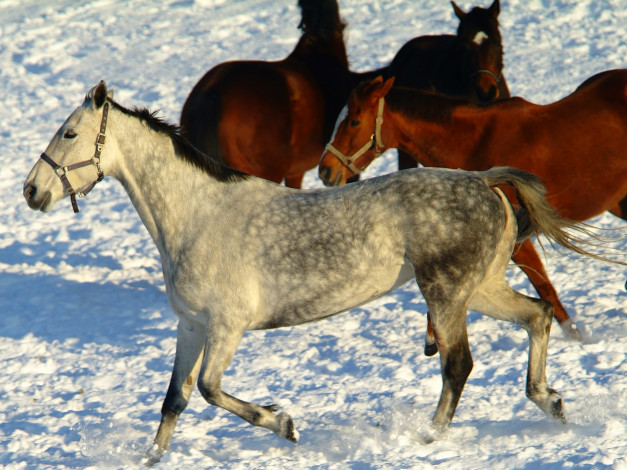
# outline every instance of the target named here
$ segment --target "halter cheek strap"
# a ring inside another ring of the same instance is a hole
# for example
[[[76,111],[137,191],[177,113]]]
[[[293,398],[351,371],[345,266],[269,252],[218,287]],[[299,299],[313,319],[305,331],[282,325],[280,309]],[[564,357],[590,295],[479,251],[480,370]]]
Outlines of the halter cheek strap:
[[[77,205],[76,197],[82,198],[88,194],[94,187],[99,182],[105,177],[100,165],[100,158],[106,139],[106,128],[108,116],[109,103],[107,100],[103,107],[103,113],[99,132],[96,138],[95,145],[96,147],[93,158],[66,166],[62,166],[53,161],[45,152],[41,154],[40,158],[51,166],[61,181],[64,188],[64,192],[69,195],[74,213],[79,213],[78,203]],[[68,172],[91,165],[95,165],[97,172],[97,179],[81,191],[76,192],[72,186],[67,176]]]
[[[378,112],[375,121],[375,129],[369,140],[359,149],[351,155],[345,155],[330,143],[326,145],[326,150],[330,152],[337,157],[341,164],[343,165],[355,174],[360,174],[363,168],[359,168],[355,165],[355,161],[367,151],[374,147],[374,154],[376,159],[382,154],[382,150],[384,147],[381,137],[381,131],[383,119],[384,99],[382,96],[378,103]]]

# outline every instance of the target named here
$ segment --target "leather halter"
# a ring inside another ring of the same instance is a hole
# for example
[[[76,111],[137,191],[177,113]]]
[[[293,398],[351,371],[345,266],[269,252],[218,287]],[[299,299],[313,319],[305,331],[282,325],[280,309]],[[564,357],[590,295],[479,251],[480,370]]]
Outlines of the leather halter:
[[[72,206],[74,213],[78,213],[79,209],[76,200],[76,196],[82,198],[88,194],[94,187],[99,182],[105,177],[100,165],[100,158],[106,139],[106,128],[108,116],[109,103],[107,100],[103,107],[103,113],[99,132],[96,138],[95,145],[96,147],[93,158],[66,166],[62,166],[53,161],[45,152],[41,154],[40,158],[51,166],[63,184],[64,190],[70,197]],[[69,181],[67,175],[70,171],[85,167],[93,164],[96,168],[98,176],[96,180],[81,191],[76,192]]]
[[[337,157],[341,164],[355,174],[360,174],[364,168],[358,168],[354,162],[362,155],[369,150],[374,147],[374,154],[377,159],[383,152],[382,150],[384,146],[381,139],[381,130],[383,119],[384,98],[380,97],[378,104],[378,111],[375,123],[375,130],[366,144],[351,155],[345,155],[330,143],[326,145],[326,150],[330,152]]]
[[[476,76],[482,74],[486,74],[491,77],[494,81],[496,85],[496,96],[498,99],[500,92],[499,88],[502,78],[502,73],[499,73],[499,75],[497,75],[491,71],[487,69],[480,69],[470,74],[469,79],[471,80]]]

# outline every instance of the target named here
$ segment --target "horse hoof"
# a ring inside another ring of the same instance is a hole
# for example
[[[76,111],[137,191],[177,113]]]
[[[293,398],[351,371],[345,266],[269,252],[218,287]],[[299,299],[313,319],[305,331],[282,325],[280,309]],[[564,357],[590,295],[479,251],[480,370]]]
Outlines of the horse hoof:
[[[584,341],[584,337],[582,332],[574,322],[570,318],[559,324],[566,338],[573,341],[582,342]]]
[[[568,424],[563,410],[563,399],[559,398],[551,404],[551,417],[557,421],[561,422],[563,424]]]
[[[142,462],[145,467],[152,467],[156,464],[159,463],[164,452],[164,449],[159,448],[156,444],[146,454]]]
[[[291,417],[287,413],[283,412],[277,415],[277,419],[279,423],[279,431],[277,434],[282,437],[293,443],[298,443],[299,435],[298,431],[295,429],[293,421]]]
[[[438,347],[436,343],[429,343],[425,342],[424,352],[425,356],[426,356],[430,357],[436,355],[438,352]]]

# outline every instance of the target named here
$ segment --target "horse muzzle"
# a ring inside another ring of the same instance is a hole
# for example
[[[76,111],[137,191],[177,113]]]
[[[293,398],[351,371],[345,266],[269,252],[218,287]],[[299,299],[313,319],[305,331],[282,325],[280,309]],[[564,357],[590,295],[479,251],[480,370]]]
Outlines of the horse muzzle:
[[[34,210],[45,212],[49,212],[52,206],[52,194],[48,191],[41,191],[37,189],[37,187],[31,184],[26,184],[23,191],[23,194],[29,207]]]
[[[319,176],[325,186],[329,187],[332,186],[337,186],[342,184],[342,178],[343,176],[341,171],[334,172],[332,168],[324,166],[319,166]]]

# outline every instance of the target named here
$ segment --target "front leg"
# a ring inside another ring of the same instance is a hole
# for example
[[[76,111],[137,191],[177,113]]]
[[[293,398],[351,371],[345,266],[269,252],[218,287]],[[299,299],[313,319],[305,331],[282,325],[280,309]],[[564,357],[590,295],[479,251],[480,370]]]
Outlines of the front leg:
[[[199,390],[207,402],[231,412],[253,425],[263,427],[296,444],[299,436],[290,417],[285,411],[277,414],[278,406],[262,406],[241,400],[222,391],[221,386],[222,375],[231,361],[244,332],[235,331],[233,327],[214,322],[208,327],[206,341],[201,370],[198,381]]]
[[[165,451],[169,449],[173,433],[179,416],[186,407],[188,403],[193,387],[196,382],[200,368],[205,336],[205,330],[203,326],[181,318],[178,325],[177,334],[176,356],[170,383],[162,408],[162,419],[152,448],[147,455],[146,465],[151,466],[158,462]]]

